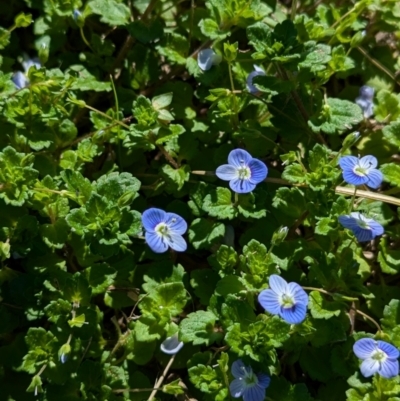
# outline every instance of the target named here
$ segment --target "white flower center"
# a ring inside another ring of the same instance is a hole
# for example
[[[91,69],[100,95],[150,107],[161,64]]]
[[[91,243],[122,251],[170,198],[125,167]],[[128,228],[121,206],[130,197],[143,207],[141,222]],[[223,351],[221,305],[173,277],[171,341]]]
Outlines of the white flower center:
[[[245,387],[252,387],[258,384],[258,378],[251,369],[244,369],[246,368],[242,366],[241,370],[242,369],[244,374],[243,378],[238,379],[241,380],[243,380]]]
[[[283,294],[281,297],[281,306],[286,309],[290,308],[294,306],[295,302],[293,298],[287,294]]]
[[[375,360],[381,363],[385,362],[385,361],[387,358],[387,354],[381,350],[379,349],[378,349],[371,355],[371,359]]]
[[[369,170],[366,169],[361,167],[361,166],[358,165],[354,167],[353,172],[357,175],[361,177],[363,177],[367,175],[367,171]]]
[[[238,168],[237,172],[238,174],[238,178],[242,180],[247,180],[251,178],[251,172],[250,168],[246,166],[241,166],[243,167]]]
[[[363,220],[359,219],[356,219],[357,224],[360,228],[365,229],[371,230],[369,229],[371,229],[367,222]]]
[[[163,238],[163,237],[167,237],[170,235],[169,232],[170,231],[168,226],[166,223],[162,222],[156,225],[158,226],[155,227],[155,231],[159,236]]]

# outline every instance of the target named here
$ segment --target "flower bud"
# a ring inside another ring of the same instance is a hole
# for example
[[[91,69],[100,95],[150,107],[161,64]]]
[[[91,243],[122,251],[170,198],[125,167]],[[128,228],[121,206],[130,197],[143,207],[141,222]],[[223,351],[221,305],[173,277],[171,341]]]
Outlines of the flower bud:
[[[66,362],[71,351],[71,346],[67,343],[63,345],[62,345],[58,352],[58,355],[61,362],[62,363],[64,364]]]
[[[73,18],[75,22],[78,26],[78,27],[82,28],[83,27],[85,23],[85,19],[82,14],[79,10],[75,9],[73,12]]]
[[[343,142],[343,148],[347,149],[348,148],[352,146],[359,140],[360,136],[360,132],[356,131],[358,132],[354,132],[346,136],[346,137]]]
[[[289,230],[288,227],[284,226],[286,227],[281,227],[273,233],[272,240],[271,238],[271,243],[273,246],[281,244],[285,239],[287,235]]]
[[[39,52],[38,53],[41,66],[42,65],[43,65],[48,61],[49,55],[49,47],[46,43],[42,43],[40,46]]]

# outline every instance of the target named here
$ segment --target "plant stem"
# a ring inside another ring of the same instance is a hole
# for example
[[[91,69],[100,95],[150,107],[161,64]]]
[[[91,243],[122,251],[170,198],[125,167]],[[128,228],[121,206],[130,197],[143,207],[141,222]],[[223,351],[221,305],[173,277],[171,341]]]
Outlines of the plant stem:
[[[355,311],[355,312],[361,315],[372,322],[377,328],[379,333],[383,332],[380,326],[373,318],[361,311],[353,307],[350,308],[350,309]]]
[[[154,389],[150,395],[150,396],[148,399],[148,401],[152,401],[154,398],[157,392],[161,386],[168,372],[174,361],[176,354],[174,354],[170,359],[162,374],[158,380],[156,384]]]

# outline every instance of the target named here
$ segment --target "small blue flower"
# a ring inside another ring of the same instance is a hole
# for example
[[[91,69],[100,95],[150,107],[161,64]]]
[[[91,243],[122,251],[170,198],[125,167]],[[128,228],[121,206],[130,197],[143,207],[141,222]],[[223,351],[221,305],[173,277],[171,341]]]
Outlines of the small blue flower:
[[[173,336],[166,338],[163,342],[160,347],[161,351],[169,355],[174,355],[178,353],[184,345],[183,342],[180,342],[177,334],[173,335]]]
[[[221,179],[229,182],[230,187],[234,192],[241,193],[248,193],[254,190],[255,187],[267,177],[268,170],[265,164],[261,161],[252,157],[248,152],[242,149],[236,149],[231,151],[228,157],[228,164],[219,166],[216,171],[216,175]]]
[[[359,105],[363,112],[365,118],[370,118],[373,114],[373,99],[375,90],[372,87],[365,85],[360,88],[359,93],[359,97],[357,97],[355,101],[357,105]]]
[[[169,247],[176,251],[182,252],[187,249],[187,245],[182,236],[187,231],[187,223],[182,217],[174,213],[168,213],[160,209],[154,208],[150,208],[143,213],[142,218],[142,223],[146,231],[145,235],[146,241],[150,248],[156,253],[164,253]]]
[[[268,312],[272,314],[281,316],[288,324],[298,324],[305,320],[308,302],[308,296],[301,286],[294,282],[288,283],[278,275],[271,275],[269,279],[269,284],[270,288],[262,291],[258,296],[258,300],[262,307]]]
[[[81,12],[77,9],[74,9],[73,12],[73,18],[76,22],[78,19],[78,18],[82,16]]]
[[[18,71],[14,73],[12,78],[11,78],[17,89],[21,89],[27,87],[29,84],[29,79],[27,78],[27,74],[30,68],[33,66],[37,69],[41,69],[41,65],[39,59],[37,58],[29,59],[26,54],[24,57],[25,59],[22,63],[22,65],[24,69],[24,73],[20,71]]]
[[[250,366],[245,366],[243,362],[239,359],[232,364],[231,372],[235,379],[229,385],[231,396],[235,398],[243,397],[243,401],[264,401],[266,389],[269,385],[271,380],[269,376],[263,373],[255,374]]]
[[[200,51],[199,50],[197,61],[199,66],[201,70],[206,71],[210,69],[213,65],[217,65],[221,62],[222,58],[222,56],[217,54],[211,49],[204,49]]]
[[[391,378],[397,376],[399,373],[399,364],[398,360],[399,356],[399,350],[392,345],[384,341],[376,341],[370,338],[364,338],[359,340],[354,344],[353,349],[355,355],[363,361],[360,367],[360,371],[364,377],[369,377],[376,373],[385,378]]]
[[[360,185],[365,184],[370,187],[375,189],[379,187],[382,183],[383,177],[382,173],[376,168],[378,163],[376,157],[369,155],[361,158],[358,158],[354,156],[345,156],[339,159],[339,164],[343,171],[343,179],[348,183],[354,185]]]
[[[259,91],[253,84],[253,79],[257,76],[265,76],[266,74],[263,69],[256,65],[254,65],[254,71],[251,72],[248,76],[246,80],[247,88],[248,89],[250,93],[255,94],[259,92]]]
[[[353,212],[348,215],[344,215],[337,217],[341,225],[353,231],[354,234],[359,242],[371,241],[373,239],[377,236],[382,235],[385,229],[377,222],[364,216],[358,212]]]

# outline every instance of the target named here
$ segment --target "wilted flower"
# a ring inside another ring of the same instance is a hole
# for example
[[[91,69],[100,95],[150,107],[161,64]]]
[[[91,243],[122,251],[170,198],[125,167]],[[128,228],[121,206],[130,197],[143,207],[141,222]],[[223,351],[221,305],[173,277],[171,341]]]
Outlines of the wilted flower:
[[[221,61],[222,60],[222,56],[217,54],[211,49],[203,49],[198,52],[198,56],[197,61],[199,66],[201,70],[206,71],[210,69],[213,65],[218,65]]]
[[[375,90],[372,87],[365,85],[360,88],[359,93],[359,97],[357,97],[355,101],[357,105],[359,105],[363,112],[365,118],[370,118],[373,114],[373,99]]]
[[[26,57],[26,55],[23,57],[25,58],[23,62],[22,61],[22,65],[24,69],[24,73],[20,71],[15,72],[13,75],[12,80],[14,83],[17,89],[21,89],[27,87],[29,83],[29,80],[26,75],[31,67],[33,66],[38,69],[40,69],[41,65],[39,59],[37,58],[30,59]]]
[[[184,344],[182,344],[184,343],[179,341],[178,336],[177,334],[174,335],[165,339],[160,346],[161,351],[169,355],[174,355],[180,351]]]
[[[245,366],[243,362],[240,359],[232,363],[231,372],[235,379],[229,385],[231,396],[235,398],[243,397],[243,401],[264,401],[266,389],[269,385],[271,380],[269,376],[263,373],[255,374],[250,366]]]
[[[308,296],[301,286],[294,282],[288,283],[282,278],[275,274],[270,276],[269,283],[270,288],[262,291],[258,296],[258,300],[262,307],[268,312],[272,314],[281,316],[288,324],[298,324],[305,320],[308,302]]]
[[[274,246],[281,244],[285,239],[289,231],[288,227],[284,226],[286,227],[281,227],[274,232],[271,240],[271,244]]]
[[[71,347],[69,343],[64,343],[60,348],[58,352],[59,357],[61,362],[62,363],[64,364],[66,362],[71,351]]]
[[[348,183],[354,185],[360,185],[365,184],[372,188],[376,189],[381,185],[383,178],[382,173],[376,168],[378,163],[376,157],[368,155],[361,158],[358,158],[354,156],[345,156],[340,159],[339,164],[343,171],[343,179]]]
[[[370,338],[364,338],[359,340],[354,344],[353,349],[355,355],[363,361],[360,367],[360,371],[364,377],[369,377],[376,373],[385,378],[391,378],[397,376],[399,373],[399,364],[398,360],[399,356],[399,350],[392,345],[384,341],[376,341]]]
[[[150,208],[143,213],[142,218],[142,223],[146,231],[145,236],[147,243],[152,250],[157,253],[164,253],[170,246],[173,250],[182,252],[186,250],[187,245],[182,236],[187,231],[187,223],[182,217],[174,213],[168,213],[160,209],[154,208]]]
[[[254,190],[255,187],[267,177],[268,170],[265,164],[261,161],[252,157],[248,152],[242,149],[236,149],[231,151],[228,157],[228,164],[217,167],[216,174],[221,180],[229,181],[229,186],[234,192],[241,193],[248,193]]]
[[[255,94],[259,92],[259,91],[253,84],[253,79],[257,76],[264,76],[266,75],[263,69],[260,67],[256,65],[254,65],[254,71],[251,72],[248,76],[246,80],[247,88],[248,89],[250,93]]]
[[[346,228],[352,230],[358,241],[361,242],[370,241],[377,236],[382,235],[385,229],[377,222],[364,216],[358,212],[353,212],[348,215],[343,215],[338,217],[340,224]]]

